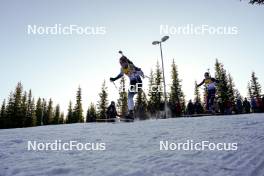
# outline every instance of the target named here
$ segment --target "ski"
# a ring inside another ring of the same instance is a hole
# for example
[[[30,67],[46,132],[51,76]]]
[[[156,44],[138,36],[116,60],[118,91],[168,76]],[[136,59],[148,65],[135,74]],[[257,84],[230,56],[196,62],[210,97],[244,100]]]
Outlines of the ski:
[[[120,120],[120,122],[134,122],[134,118],[119,118]]]
[[[109,119],[96,119],[96,122],[117,122],[117,118],[111,118]]]
[[[184,117],[200,117],[207,116],[211,116],[224,115],[221,113],[205,113],[203,114],[194,114],[186,115],[188,114],[181,116]]]

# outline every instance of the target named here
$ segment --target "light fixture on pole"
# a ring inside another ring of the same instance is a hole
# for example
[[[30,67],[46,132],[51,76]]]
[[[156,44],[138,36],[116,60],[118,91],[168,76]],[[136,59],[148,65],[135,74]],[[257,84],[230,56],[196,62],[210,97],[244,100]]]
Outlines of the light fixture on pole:
[[[162,37],[160,41],[153,41],[152,44],[154,45],[158,45],[159,43],[160,49],[162,64],[163,79],[164,93],[164,104],[165,118],[167,118],[167,100],[166,85],[165,79],[164,66],[163,56],[162,47],[162,42],[164,42],[169,39],[169,36],[166,36]]]

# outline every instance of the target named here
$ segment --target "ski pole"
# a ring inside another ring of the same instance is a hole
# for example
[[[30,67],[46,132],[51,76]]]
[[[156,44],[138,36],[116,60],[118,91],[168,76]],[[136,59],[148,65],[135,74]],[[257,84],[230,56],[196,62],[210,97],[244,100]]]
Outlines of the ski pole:
[[[111,82],[114,84],[114,85],[116,89],[118,89],[114,81]]]
[[[151,79],[149,78],[151,77],[144,75],[142,76],[145,78]]]

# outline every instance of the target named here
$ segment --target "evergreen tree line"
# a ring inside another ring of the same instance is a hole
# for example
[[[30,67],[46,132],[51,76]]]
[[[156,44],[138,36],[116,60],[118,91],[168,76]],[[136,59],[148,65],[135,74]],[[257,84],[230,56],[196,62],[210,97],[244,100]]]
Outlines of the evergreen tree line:
[[[1,106],[0,115],[0,128],[13,128],[30,127],[44,125],[58,124],[80,122],[84,122],[82,113],[81,96],[81,89],[79,88],[77,92],[76,100],[76,104],[74,108],[68,112],[66,120],[64,114],[60,109],[60,105],[58,103],[55,107],[52,99],[47,100],[43,98],[39,98],[35,104],[35,99],[32,95],[32,90],[27,91],[23,91],[23,85],[19,82],[16,87],[14,92],[11,92],[8,98],[8,101],[4,100]]]
[[[7,102],[5,99],[2,103],[0,113],[0,128],[11,128],[28,127],[54,124],[71,123],[94,122],[98,119],[103,119],[107,118],[106,114],[109,103],[108,98],[108,89],[104,80],[99,96],[99,100],[96,104],[91,103],[88,108],[85,119],[82,104],[82,89],[79,87],[76,94],[76,101],[73,106],[72,101],[69,102],[68,111],[66,116],[61,112],[59,104],[54,107],[52,99],[47,100],[42,98],[38,98],[35,104],[35,99],[32,95],[32,91],[24,91],[21,82],[18,83],[14,91],[10,93]],[[135,99],[135,116],[144,119],[151,117],[160,117],[160,113],[164,110],[164,101],[165,99],[162,88],[163,79],[162,74],[162,70],[158,62],[157,63],[155,69],[150,71],[150,74],[148,78],[148,92],[139,91]],[[238,112],[239,101],[241,101],[241,106],[243,106],[242,97],[239,92],[235,87],[234,81],[230,73],[227,72],[222,63],[216,60],[215,67],[215,78],[221,81],[217,86],[216,101],[219,112],[226,113]],[[189,102],[186,107],[185,97],[183,92],[181,83],[182,81],[179,77],[178,70],[174,60],[172,61],[171,68],[171,75],[169,91],[166,96],[167,97],[169,113],[171,117],[179,117],[190,112],[188,112]],[[261,86],[255,73],[256,72],[252,72],[251,79],[248,85],[248,96],[250,99],[250,104],[253,112],[259,112],[263,111],[263,98],[261,92]],[[125,88],[126,82],[126,78],[124,77],[120,79],[119,96],[117,103],[117,108],[120,116],[124,116],[127,112],[127,91]],[[193,104],[196,105],[196,113],[204,113],[206,91],[204,91],[204,99],[202,97],[199,89],[195,85]]]

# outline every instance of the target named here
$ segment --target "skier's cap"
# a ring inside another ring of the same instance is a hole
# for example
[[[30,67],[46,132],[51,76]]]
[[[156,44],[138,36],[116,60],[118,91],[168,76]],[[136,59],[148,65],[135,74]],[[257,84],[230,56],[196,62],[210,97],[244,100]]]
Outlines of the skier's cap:
[[[205,76],[209,76],[209,72],[205,72],[204,75]]]
[[[120,64],[121,63],[123,63],[128,62],[128,61],[127,57],[123,56],[119,59]]]

